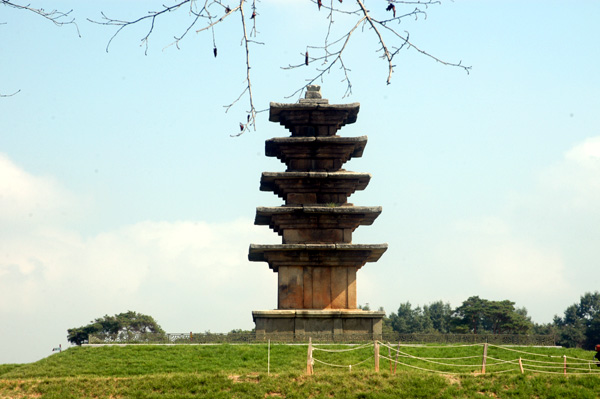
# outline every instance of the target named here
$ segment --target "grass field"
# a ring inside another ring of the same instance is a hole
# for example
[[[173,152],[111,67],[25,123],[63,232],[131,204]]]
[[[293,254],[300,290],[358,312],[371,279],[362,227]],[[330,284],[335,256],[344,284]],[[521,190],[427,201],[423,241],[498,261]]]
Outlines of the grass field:
[[[380,359],[380,373],[374,371],[373,345],[352,351],[338,352],[315,351],[314,375],[306,376],[307,345],[270,345],[270,374],[267,373],[267,344],[241,345],[208,345],[75,347],[31,364],[15,365],[0,365],[0,398],[334,398],[600,398],[600,369],[589,363],[594,353],[574,349],[546,348],[508,348],[488,346],[486,374],[481,374],[482,346],[448,347],[402,347],[396,373],[390,372],[389,360]],[[537,372],[526,370],[522,375],[515,360],[520,357],[539,367]],[[569,356],[568,376],[562,375],[563,355]],[[395,357],[393,350],[381,346],[380,355]],[[325,349],[350,349],[346,346],[316,346]],[[340,365],[354,364],[353,368],[328,366],[321,362]],[[423,371],[424,367],[435,371]]]

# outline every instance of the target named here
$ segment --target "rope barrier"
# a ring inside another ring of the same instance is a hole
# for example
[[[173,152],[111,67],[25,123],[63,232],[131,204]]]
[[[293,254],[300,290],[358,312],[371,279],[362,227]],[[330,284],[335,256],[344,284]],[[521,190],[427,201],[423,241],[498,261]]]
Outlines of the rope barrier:
[[[600,375],[600,369],[592,371],[592,365],[596,366],[596,362],[581,358],[535,353],[494,345],[488,345],[491,347],[517,353],[534,356],[550,358],[549,360],[540,360],[519,358],[507,360],[490,357],[484,352],[484,367],[481,363],[475,364],[459,364],[447,362],[455,360],[457,361],[480,358],[480,355],[456,357],[420,357],[400,350],[399,347],[420,347],[426,349],[440,349],[478,347],[486,344],[435,346],[413,345],[403,345],[398,343],[397,347],[380,341],[373,342],[346,349],[327,349],[313,346],[312,350],[333,353],[341,353],[359,350],[374,346],[374,354],[361,361],[354,364],[335,364],[311,357],[311,363],[317,362],[326,366],[348,368],[351,372],[353,367],[359,366],[375,357],[376,372],[380,358],[390,361],[390,373],[392,373],[392,363],[394,363],[394,373],[398,364],[410,368],[432,373],[452,375],[479,374],[478,370],[481,366],[481,373],[486,374],[485,365],[489,368],[501,366],[499,370],[489,370],[487,374],[495,374],[519,371],[523,373],[526,371],[534,373],[540,373],[562,375],[567,375],[567,366],[569,375]],[[426,367],[422,367],[398,360],[398,357],[423,362],[427,364],[459,369],[464,368],[471,368],[475,370],[453,371],[444,371]],[[388,347],[388,356],[380,354],[378,350],[379,346]],[[567,363],[567,359],[579,361],[574,363]],[[394,350],[396,359],[391,358]],[[550,371],[552,368],[560,371]],[[488,364],[486,360],[494,362]],[[561,359],[561,362],[553,359]],[[584,368],[573,366],[583,366]]]
[[[533,372],[534,373],[554,374],[559,375],[564,375],[564,373],[562,372],[553,372],[549,371],[539,370],[524,368],[524,370]],[[600,374],[597,372],[589,372],[583,373],[573,372],[569,372],[568,375],[589,375]]]
[[[482,356],[476,355],[472,356],[458,357],[445,358],[431,357],[432,358],[427,357],[423,357],[420,359],[435,359],[440,360],[465,359],[479,358]],[[381,345],[385,347],[398,353],[405,353],[400,351],[389,344],[386,344],[382,342],[380,342]]]
[[[444,371],[429,369],[412,365],[394,360],[387,357],[381,354],[380,357],[393,362],[412,368],[418,369],[424,371],[432,372],[440,374],[455,375],[462,375],[466,374],[465,372],[459,373],[461,372],[452,372]],[[508,369],[506,370],[501,370],[488,372],[488,374],[496,374],[516,371],[518,369]],[[512,360],[510,361],[505,361],[505,363],[513,363],[516,361]],[[474,366],[476,367],[480,367],[480,364]],[[460,366],[458,365],[451,365],[454,366]]]
[[[364,363],[372,358],[374,356],[369,356],[369,357],[357,363],[348,365],[341,365],[328,363],[315,358],[313,358],[314,361],[319,363],[333,367],[337,367],[350,368],[357,366]]]
[[[438,362],[433,360],[434,359],[444,360],[455,359],[478,358],[481,356],[473,356],[458,358],[428,358],[418,357],[398,350],[394,348],[390,348],[393,350],[405,357],[423,361],[426,362],[436,364],[447,366],[458,367],[480,367],[482,364],[458,364]],[[490,364],[490,366],[497,365],[494,363]],[[382,346],[386,346],[384,343]],[[502,360],[501,363],[505,363]]]
[[[317,350],[325,352],[334,353],[347,352],[362,349],[368,347],[369,347],[374,344],[369,343],[361,345],[355,348],[341,349],[326,349],[317,347],[313,345],[313,350]]]
[[[488,363],[487,366],[496,366],[506,364],[518,364],[518,359],[516,359],[506,360],[493,358],[488,356],[488,359],[491,359],[496,361],[496,363]]]
[[[383,355],[380,355],[380,357],[385,359],[388,360],[393,361],[399,364],[412,368],[418,369],[424,371],[432,372],[441,374],[456,375],[460,375],[465,373],[463,373],[447,372],[423,368],[416,366],[411,365],[401,362],[393,360]]]
[[[529,367],[543,368],[552,369],[563,369],[564,367],[563,365],[551,366],[538,365],[526,364],[526,359],[522,359],[524,368],[527,365]]]
[[[526,354],[536,356],[541,356],[553,358],[559,358],[563,359],[563,356],[541,354],[523,351],[518,350],[500,346],[489,344],[490,347],[494,347],[496,348],[514,352]],[[580,360],[584,360],[582,359],[577,359]]]
[[[473,344],[453,345],[444,345],[436,346],[432,345],[416,344],[399,344],[399,346],[410,347],[421,347],[429,349],[430,348],[434,349],[447,348],[471,347],[478,346],[482,346],[485,344]]]

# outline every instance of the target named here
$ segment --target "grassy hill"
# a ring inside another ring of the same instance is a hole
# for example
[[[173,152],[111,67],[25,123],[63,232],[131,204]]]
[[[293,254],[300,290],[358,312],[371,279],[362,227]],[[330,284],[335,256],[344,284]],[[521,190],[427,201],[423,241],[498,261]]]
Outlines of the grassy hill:
[[[428,372],[399,365],[395,375],[389,371],[389,362],[382,359],[380,373],[374,373],[373,346],[349,352],[334,353],[315,351],[315,376],[305,376],[307,349],[306,345],[272,345],[270,353],[270,375],[267,374],[267,344],[253,345],[209,345],[76,347],[31,364],[15,365],[0,365],[0,398],[277,398],[547,398],[600,398],[600,372],[590,367],[590,374],[562,376],[540,372],[522,374],[509,362],[497,374],[491,370],[484,375],[477,375],[474,370],[448,366],[444,373]],[[419,348],[420,356],[431,358],[474,357],[481,355],[481,346],[455,349]],[[531,353],[539,353],[540,358],[556,359],[556,364],[560,367],[562,355],[583,359],[592,359],[593,352],[547,348],[526,348]],[[490,348],[488,356],[499,359],[513,359],[515,354],[499,348]],[[334,364],[355,364],[365,362],[353,367],[331,367],[319,362]],[[462,360],[464,365],[475,360]],[[388,355],[387,348],[381,353]]]

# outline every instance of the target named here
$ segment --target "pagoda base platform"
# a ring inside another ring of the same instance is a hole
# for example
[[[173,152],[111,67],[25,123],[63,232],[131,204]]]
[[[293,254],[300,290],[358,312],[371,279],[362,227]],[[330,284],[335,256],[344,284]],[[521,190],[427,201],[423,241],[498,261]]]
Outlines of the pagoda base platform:
[[[383,319],[385,312],[381,311],[349,310],[322,310],[300,309],[292,309],[288,310],[275,310],[253,311],[253,317],[256,327],[256,339],[270,339],[290,341],[310,339],[325,341],[340,341],[381,339]]]

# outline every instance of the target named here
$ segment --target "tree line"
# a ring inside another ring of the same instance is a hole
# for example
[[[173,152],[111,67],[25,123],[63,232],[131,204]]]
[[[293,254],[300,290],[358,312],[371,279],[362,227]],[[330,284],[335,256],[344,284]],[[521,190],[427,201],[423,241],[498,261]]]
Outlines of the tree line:
[[[534,323],[528,315],[527,309],[515,307],[515,302],[508,300],[495,301],[471,296],[455,309],[448,303],[438,300],[427,305],[414,307],[410,302],[401,303],[397,311],[384,317],[383,333],[418,334],[534,334],[553,335],[557,345],[590,349],[600,344],[600,292],[582,294],[579,301],[566,309],[563,316],[555,316],[551,323],[543,324]],[[139,334],[148,334],[165,335],[164,331],[152,317],[131,311],[113,316],[105,316],[94,320],[85,326],[68,329],[68,341],[77,345],[89,342],[89,334],[103,334],[113,340],[125,340]],[[368,304],[358,308],[370,311]],[[243,330],[233,330],[229,333],[241,333]]]
[[[557,345],[590,349],[600,343],[600,292],[582,294],[579,302],[568,307],[562,316],[555,316],[551,323],[539,324],[532,321],[525,307],[515,307],[515,302],[508,300],[496,301],[484,299],[477,296],[471,296],[459,306],[454,308],[440,300],[427,305],[414,307],[410,302],[401,303],[397,311],[391,313],[384,318],[384,334],[394,332],[404,334],[416,333],[429,334],[524,334],[554,334]]]

